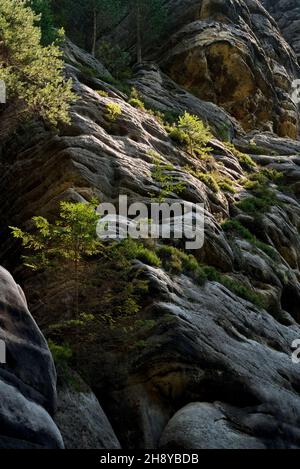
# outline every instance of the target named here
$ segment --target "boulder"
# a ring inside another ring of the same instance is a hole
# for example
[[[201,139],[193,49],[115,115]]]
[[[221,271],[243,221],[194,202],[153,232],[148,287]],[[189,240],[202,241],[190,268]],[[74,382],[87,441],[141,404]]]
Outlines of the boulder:
[[[121,449],[120,444],[109,422],[96,397],[91,390],[76,373],[69,369],[64,371],[64,377],[59,376],[58,387],[58,407],[55,416],[55,421],[61,432],[65,445],[66,449]]]
[[[11,275],[0,266],[0,339],[4,341],[6,350],[6,363],[0,365],[0,418],[1,422],[0,437],[0,447],[19,448],[29,448],[33,447],[46,448],[63,448],[63,442],[60,433],[51,417],[55,411],[56,403],[56,374],[52,358],[43,336],[29,312],[24,294],[20,287],[16,284]]]
[[[238,424],[224,411],[227,407],[217,403],[191,403],[178,411],[168,423],[162,434],[160,441],[160,448],[164,450],[183,450],[188,449],[192,450],[199,449],[265,449],[265,445],[258,439],[249,434],[245,433],[240,425]],[[245,411],[245,419],[253,417],[249,411]],[[254,414],[253,418],[260,416]]]

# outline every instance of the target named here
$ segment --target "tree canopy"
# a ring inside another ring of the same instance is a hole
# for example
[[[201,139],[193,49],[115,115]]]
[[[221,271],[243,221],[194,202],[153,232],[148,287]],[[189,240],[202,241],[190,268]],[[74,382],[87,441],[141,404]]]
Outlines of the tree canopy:
[[[58,36],[58,32],[54,25],[54,18],[51,6],[51,0],[27,0],[28,5],[39,17],[38,25],[40,26],[42,34],[42,44],[47,45],[51,44],[57,40]]]
[[[90,51],[95,55],[97,42],[104,34],[111,32],[112,28],[118,24],[124,17],[128,17],[130,25],[128,29],[128,35],[135,34],[136,50],[137,63],[142,61],[143,49],[146,37],[153,42],[160,37],[166,22],[166,9],[164,0],[50,0],[52,5],[52,9],[57,25],[65,27],[67,33],[73,41],[82,47]],[[113,41],[115,46],[123,47],[123,45]],[[37,1],[47,1],[45,0],[34,0]]]
[[[41,29],[37,25],[39,18],[31,9],[25,0],[1,0],[0,9],[0,79],[6,83],[8,105],[14,106],[16,119],[28,118],[28,116],[37,115],[54,126],[61,122],[69,122],[69,108],[72,101],[75,97],[71,90],[71,81],[66,81],[63,73],[64,65],[59,48],[53,44],[46,46],[41,46]]]

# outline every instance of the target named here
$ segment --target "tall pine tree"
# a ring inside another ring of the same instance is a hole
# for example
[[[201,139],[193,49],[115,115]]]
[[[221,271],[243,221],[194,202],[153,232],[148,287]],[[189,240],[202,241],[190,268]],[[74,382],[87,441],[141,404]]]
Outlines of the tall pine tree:
[[[59,48],[54,45],[41,46],[41,30],[36,24],[39,19],[27,5],[24,0],[1,0],[0,7],[0,79],[6,83],[8,104],[13,111],[13,116],[16,122],[22,119],[38,115],[46,121],[53,125],[57,125],[60,121],[69,122],[69,109],[71,101],[75,99],[75,95],[71,92],[71,81],[65,81],[63,70],[64,65]]]

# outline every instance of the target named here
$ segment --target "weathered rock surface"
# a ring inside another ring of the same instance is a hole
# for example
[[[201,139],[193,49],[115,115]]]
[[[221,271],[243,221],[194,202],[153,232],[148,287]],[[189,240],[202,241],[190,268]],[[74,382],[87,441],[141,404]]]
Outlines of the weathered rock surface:
[[[256,438],[242,431],[240,421],[234,420],[235,414],[243,413],[238,409],[233,409],[233,417],[230,412],[231,407],[223,405],[203,403],[194,403],[188,405],[176,413],[170,421],[164,431],[161,438],[160,446],[165,449],[191,449],[195,448],[202,449],[263,449],[267,448]],[[244,418],[249,420],[253,416],[246,411]]]
[[[147,112],[131,107],[123,94],[100,78],[86,77],[74,61],[68,68],[80,99],[72,108],[72,124],[55,134],[36,123],[2,145],[0,159],[0,185],[1,219],[4,227],[11,224],[30,227],[29,218],[37,214],[55,216],[60,199],[88,200],[95,195],[102,201],[116,202],[120,194],[128,196],[130,202],[151,202],[151,194],[158,194],[162,186],[153,176],[153,150],[159,153],[164,161],[174,166],[169,171],[186,184],[182,194],[171,193],[169,199],[191,203],[203,202],[205,209],[205,243],[202,249],[193,253],[201,263],[215,267],[232,280],[241,281],[254,293],[259,293],[265,300],[266,308],[255,306],[219,283],[210,281],[201,286],[184,275],[170,275],[163,270],[143,266],[150,290],[146,304],[139,317],[154,324],[150,330],[116,334],[105,328],[98,338],[97,355],[91,375],[91,392],[79,393],[60,388],[57,420],[68,446],[118,447],[112,427],[123,448],[173,448],[230,447],[289,448],[300,447],[300,388],[299,367],[291,359],[293,341],[300,338],[300,251],[299,230],[300,226],[299,181],[299,141],[286,138],[297,134],[297,112],[289,97],[291,80],[298,72],[295,56],[281,36],[274,21],[257,1],[218,1],[172,0],[171,27],[183,28],[168,40],[168,49],[163,44],[160,60],[163,69],[172,75],[173,80],[152,63],[140,68],[132,82],[152,106],[162,110],[180,112],[186,109],[209,123],[220,137],[223,124],[226,136],[245,152],[251,152],[259,167],[246,168],[235,150],[214,138],[211,143],[212,153],[208,161],[190,156],[170,139],[162,124]],[[68,310],[65,285],[50,285],[46,292],[37,276],[24,281],[35,316],[44,327],[72,313]],[[264,167],[283,173],[283,182],[271,185],[277,198],[261,216],[243,213],[235,204],[251,194],[240,181]],[[234,193],[222,188],[216,192],[194,175],[196,171],[225,176],[235,187]],[[222,222],[229,218],[244,221],[261,243],[254,243],[238,234],[224,232]],[[25,396],[47,408],[53,397],[53,383],[35,395],[28,382]],[[113,124],[107,117],[106,107],[111,101],[120,105],[123,112]],[[13,249],[7,241],[2,247],[1,255],[5,263]],[[71,437],[74,422],[81,430]],[[250,133],[241,130],[236,118],[241,122]],[[105,90],[109,97],[100,96],[97,90]],[[94,395],[105,410],[108,423]],[[197,68],[195,74],[191,73],[190,65]],[[104,422],[104,433],[98,422]],[[78,406],[83,412],[74,414]]]
[[[64,378],[59,377],[58,386],[58,407],[55,416],[55,421],[61,432],[66,449],[121,449],[120,444],[109,422],[96,397],[88,386],[81,380],[79,376],[69,370],[68,375],[69,382]]]
[[[201,98],[215,103],[223,107],[240,122],[247,131],[260,127],[265,130],[272,129],[281,136],[297,137],[298,127],[296,108],[290,97],[291,82],[299,73],[294,53],[282,38],[274,21],[257,1],[202,1],[197,17],[191,18],[190,22],[183,24],[180,30],[173,35],[165,45],[165,50],[160,57],[160,63],[165,71],[178,83],[182,85]]]
[[[258,309],[216,283],[209,283],[204,287],[198,287],[185,277],[174,278],[159,270],[149,269],[152,304],[141,316],[156,321],[156,325],[145,338],[146,346],[142,352],[121,348],[100,337],[98,362],[92,381],[92,389],[106,410],[108,418],[124,447],[157,447],[162,431],[174,413],[190,402],[217,402],[239,409],[250,408],[249,412],[262,414],[250,430],[261,446],[290,447],[299,445],[299,379],[296,365],[291,362],[292,343],[299,335],[299,239],[296,232],[299,225],[299,204],[296,198],[282,194],[287,208],[276,207],[262,219],[259,235],[277,250],[276,268],[272,259],[256,247],[246,244],[237,238],[229,239],[222,230],[218,220],[229,216],[234,198],[226,193],[215,194],[202,182],[183,169],[188,163],[201,170],[203,163],[190,157],[173,143],[159,123],[148,113],[132,107],[119,97],[104,98],[75,78],[75,88],[81,97],[72,110],[72,125],[62,130],[60,135],[51,135],[38,126],[31,141],[21,135],[18,142],[4,146],[6,158],[2,160],[1,185],[1,199],[8,201],[2,205],[2,220],[20,224],[36,213],[50,214],[56,211],[58,201],[64,198],[83,200],[95,194],[103,201],[115,201],[119,194],[127,194],[130,201],[149,201],[149,192],[159,192],[159,183],[152,178],[153,161],[149,155],[149,149],[158,151],[187,185],[181,196],[171,195],[175,199],[204,203],[206,211],[206,241],[203,249],[196,254],[201,261],[247,281],[252,289],[263,294],[268,300],[269,313]],[[243,173],[237,157],[219,142],[214,141],[215,166],[237,184]],[[264,143],[256,134],[257,145],[262,143],[267,154],[274,147],[297,148],[297,142],[263,133]],[[94,416],[92,397],[62,393],[60,406],[70,405],[70,415],[76,403],[89,401],[89,409]],[[107,122],[105,105],[113,100],[122,106],[122,114],[114,124]],[[83,440],[87,434],[94,445],[100,444],[95,426],[83,429],[90,414],[77,416],[81,423]],[[30,296],[36,316],[47,324],[47,308],[36,301],[37,292]],[[244,423],[244,413],[242,409],[237,419],[242,435],[235,444],[245,447],[249,430]],[[57,315],[52,321],[60,318],[61,289],[56,294],[51,290],[51,301]],[[60,411],[62,431],[66,428],[69,435],[68,411]],[[197,99],[193,103],[190,95],[191,106],[198,106],[200,116],[207,111]],[[261,432],[270,416],[274,423],[269,433]],[[67,439],[67,445],[78,445],[78,440]],[[12,182],[22,178],[22,185],[17,188]],[[192,444],[202,444],[200,439],[191,438]],[[249,145],[249,140],[243,136],[244,145]],[[142,84],[141,72],[136,79]]]
[[[136,73],[132,83],[141,95],[147,104],[154,108],[164,112],[166,111],[181,114],[186,110],[192,114],[200,115],[205,122],[220,135],[221,134],[229,140],[233,138],[237,132],[241,134],[242,130],[237,121],[233,118],[221,108],[211,102],[201,100],[179,86],[166,75],[162,73],[158,66],[154,64],[147,64],[136,71]]]
[[[51,355],[48,349],[46,342],[29,312],[23,292],[7,271],[0,267],[0,338],[6,343],[6,357],[7,363],[0,366],[0,448],[63,448],[63,442],[60,434],[50,415],[54,413],[56,402],[56,375]]]
[[[138,355],[129,353],[124,371],[124,356],[121,366],[117,364],[121,357],[116,354],[115,365],[120,372],[131,378],[129,382],[121,391],[111,389],[108,394],[95,379],[95,388],[106,396],[106,405],[114,416],[114,425],[125,438],[125,446],[135,447],[138,434],[140,447],[155,447],[165,426],[174,413],[190,402],[199,402],[199,413],[192,412],[195,422],[187,432],[184,410],[169,423],[161,441],[162,446],[170,444],[176,448],[222,447],[230,437],[230,428],[225,439],[224,434],[231,421],[239,432],[239,437],[232,441],[232,446],[296,447],[300,445],[299,422],[300,417],[299,376],[297,367],[292,363],[290,345],[300,334],[299,325],[283,326],[265,311],[260,311],[248,302],[239,299],[225,288],[213,282],[200,289],[184,276],[170,279],[164,272],[151,268],[148,273],[152,281],[152,296],[156,298],[146,317],[156,318],[157,323],[143,350]],[[215,411],[206,413],[205,421],[199,419],[203,402],[212,404],[219,402],[218,408],[228,416],[218,440],[213,439]],[[205,427],[211,425],[211,433],[206,434]],[[123,417],[121,421],[116,415],[116,408]],[[108,360],[102,368],[108,373]],[[126,420],[131,414],[131,421]]]
[[[288,43],[292,46],[296,53],[299,61],[300,55],[300,3],[296,0],[261,0],[265,7],[277,21],[279,27]]]
[[[65,59],[68,64],[77,68],[81,72],[83,76],[88,74],[89,71],[101,77],[108,79],[112,79],[112,76],[108,70],[94,57],[90,54],[76,46],[75,44],[66,38],[63,44],[63,50]]]
[[[288,44],[283,37],[275,20],[266,10],[259,0],[166,0],[168,11],[168,23],[159,49],[146,39],[144,44],[145,60],[155,60],[173,80],[201,99],[217,104],[222,107],[240,122],[246,131],[256,129],[271,130],[279,135],[295,138],[298,134],[298,118],[296,106],[291,97],[293,80],[300,77],[299,68],[294,50],[290,46],[297,42],[297,36]],[[283,1],[282,8],[274,5],[268,9],[272,12],[277,11],[282,21],[290,25],[289,18],[294,15],[293,26],[289,26],[292,33],[298,25],[297,8],[292,9],[293,1]],[[128,28],[129,19],[125,18],[116,30],[110,40],[116,39],[130,49],[136,37],[123,35]],[[284,10],[287,2],[287,10],[290,14]]]

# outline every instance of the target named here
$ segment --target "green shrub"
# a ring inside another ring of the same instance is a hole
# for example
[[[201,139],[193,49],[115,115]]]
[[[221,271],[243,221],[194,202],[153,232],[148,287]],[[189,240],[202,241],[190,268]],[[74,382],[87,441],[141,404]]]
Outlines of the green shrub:
[[[107,97],[109,96],[108,92],[102,90],[98,90],[96,91],[99,96],[103,97]]]
[[[195,281],[196,281],[198,285],[202,286],[205,285],[206,281],[208,280],[205,272],[203,268],[199,267],[195,273]]]
[[[165,122],[171,125],[175,124],[178,120],[180,116],[177,111],[163,111],[164,119]]]
[[[218,184],[216,180],[213,175],[197,172],[197,178],[210,188],[213,192],[218,193],[220,189]]]
[[[190,155],[193,156],[196,154],[200,157],[206,156],[211,152],[211,148],[208,147],[208,143],[213,137],[208,127],[196,116],[186,112],[178,118],[177,124],[167,125],[165,127],[166,131],[168,132],[171,139],[180,145],[185,146]]]
[[[255,141],[251,141],[248,148],[251,154],[256,155],[267,155],[278,156],[279,154],[279,153],[273,150],[273,151],[265,147],[261,147],[257,145]]]
[[[172,246],[162,245],[157,248],[157,253],[159,257],[162,261],[164,267],[169,271],[173,273],[189,273],[196,272],[199,267],[198,263],[194,256],[186,254],[186,253]]]
[[[132,87],[128,103],[132,106],[139,109],[144,110],[146,109],[145,106],[144,102],[142,100],[140,95],[138,91],[135,87]]]
[[[233,185],[232,181],[228,180],[219,180],[218,183],[220,189],[226,192],[228,192],[232,194],[235,194],[236,192],[236,190]]]
[[[149,266],[159,267],[161,264],[160,260],[156,254],[150,250],[146,248],[140,248],[138,251],[137,255],[137,259],[138,259],[146,264],[151,265]]]
[[[261,170],[261,173],[269,180],[275,183],[279,183],[283,178],[283,174],[275,169],[274,169],[265,168]]]
[[[249,155],[241,153],[242,152],[236,152],[235,156],[236,156],[238,160],[242,167],[256,168],[256,164],[254,161]]]
[[[253,197],[248,197],[237,203],[237,206],[243,211],[250,214],[255,215],[258,213],[264,213],[268,207],[268,204],[264,202],[266,201],[259,199],[261,198]]]
[[[111,122],[115,122],[120,116],[122,114],[122,110],[120,105],[116,103],[111,102],[106,105],[106,113],[107,117]]]
[[[162,112],[158,110],[154,110],[150,109],[145,105],[148,113],[153,117],[154,117],[157,122],[163,127],[165,127],[165,123],[164,116],[163,112]]]
[[[239,151],[234,145],[228,142],[224,144],[227,149],[237,158],[242,167],[246,169],[252,169],[256,167],[257,166],[253,159],[248,155]]]
[[[90,67],[85,65],[80,64],[79,63],[78,68],[83,75],[92,78],[96,78],[98,77],[97,73],[94,69]]]
[[[237,220],[233,219],[234,220],[229,220],[225,221],[222,225],[223,230],[226,232],[233,232],[239,235],[240,235],[247,240],[252,241],[253,236],[250,231],[246,228]]]
[[[98,78],[100,79],[104,82],[111,85],[117,89],[122,93],[128,96],[130,95],[131,87],[126,81],[117,79],[110,76],[103,76]]]
[[[280,184],[280,190],[285,193],[289,195],[295,196],[294,195],[298,192],[297,189],[297,184],[293,184],[287,185]]]
[[[48,340],[48,345],[54,361],[57,367],[66,368],[68,365],[72,357],[72,351],[69,345],[67,344],[59,345],[52,341],[52,340]]]
[[[148,155],[151,159],[153,163],[160,162],[162,158],[160,154],[155,150],[151,148],[147,150],[147,157]]]
[[[265,308],[265,302],[263,297],[241,282],[221,273],[215,267],[204,265],[200,265],[197,260],[193,255],[189,255],[173,246],[163,245],[158,247],[156,251],[162,262],[164,268],[171,273],[179,274],[183,273],[189,276],[200,285],[204,285],[206,281],[210,281],[219,283],[223,285],[238,296],[253,303],[260,308]]]
[[[157,254],[144,246],[141,241],[137,241],[129,238],[122,243],[122,253],[128,260],[132,260],[137,259],[144,263],[156,267],[158,267],[162,264]]]
[[[85,282],[83,278],[80,277],[79,273],[83,267],[87,258],[98,255],[102,250],[102,245],[96,231],[97,226],[100,219],[100,215],[96,210],[99,203],[97,199],[92,199],[90,203],[80,202],[72,202],[64,201],[60,202],[60,207],[59,216],[55,222],[51,224],[45,217],[37,216],[31,218],[35,228],[33,232],[26,232],[17,227],[10,227],[13,237],[21,241],[23,247],[29,254],[23,257],[25,266],[36,271],[41,270],[46,271],[49,275],[53,269],[57,275],[64,270],[69,276],[73,277],[74,289],[74,313],[78,318],[79,312],[79,294]]]
[[[277,198],[275,193],[270,189],[259,184],[258,184],[251,188],[254,195],[249,197],[245,198],[236,204],[243,211],[252,215],[262,214],[268,212],[272,206],[279,205],[280,203]]]
[[[253,245],[267,254],[270,258],[274,260],[278,260],[278,255],[276,251],[272,246],[268,245],[261,241],[257,239],[255,235],[254,235],[245,227],[237,220],[227,220],[222,226],[225,232],[235,233],[248,241]]]
[[[202,269],[205,276],[207,280],[216,282],[221,283],[222,277],[222,276],[219,271],[215,268],[211,266],[202,266]]]
[[[223,276],[221,283],[227,288],[235,294],[240,297],[250,302],[259,308],[266,308],[266,303],[264,297],[240,282],[227,276]]]
[[[135,348],[139,349],[140,350],[144,350],[146,348],[147,344],[148,343],[144,340],[140,340],[135,343]]]
[[[124,79],[129,79],[132,74],[130,67],[131,58],[129,53],[125,51],[118,46],[108,42],[102,41],[99,45],[96,55],[103,64],[112,74],[117,80]]]
[[[173,273],[181,273],[183,272],[183,268],[181,256],[181,252],[179,250],[172,246],[161,246],[157,249],[157,253],[162,262],[165,269]]]
[[[283,177],[283,174],[273,169],[261,169],[260,171],[250,175],[248,179],[244,185],[247,190],[255,191],[256,192],[260,191],[265,190],[269,183],[280,184]]]
[[[199,266],[198,262],[194,256],[192,255],[188,255],[184,254],[184,255],[182,258],[182,262],[184,271],[189,272],[195,272],[198,270]]]
[[[210,266],[201,266],[200,278],[201,282],[204,279],[222,284],[229,290],[238,296],[252,303],[260,308],[265,308],[265,302],[263,297],[241,282],[237,280],[233,279],[226,275],[222,274],[216,269]]]
[[[134,98],[130,98],[128,102],[131,106],[141,110],[145,110],[145,105],[140,99]]]
[[[219,137],[222,141],[228,142],[230,138],[231,134],[230,129],[230,125],[227,123],[223,123],[217,130]]]
[[[187,145],[189,153],[193,155],[195,150],[198,149],[205,148],[209,142],[213,137],[208,127],[200,120],[198,116],[189,114],[190,113],[186,112],[179,118],[177,126],[179,130],[183,132],[187,141]]]
[[[37,118],[41,118],[49,125],[57,127],[59,123],[70,123],[69,111],[72,102],[76,101],[76,96],[72,91],[72,80],[66,81],[64,71],[64,63],[59,45],[55,43],[44,47],[41,44],[41,30],[38,25],[45,26],[44,21],[51,21],[51,16],[41,18],[35,14],[29,6],[28,1],[14,0],[1,0],[0,13],[0,80],[5,83],[7,94],[7,104],[11,111],[9,126],[12,134],[20,122]],[[38,2],[34,1],[33,5],[38,12]],[[47,8],[48,14],[52,13]],[[48,39],[44,35],[43,40]]]
[[[148,113],[155,118],[162,127],[165,127],[165,130],[169,133],[171,132],[174,127],[174,125],[178,119],[180,115],[176,112],[170,111],[163,111],[154,107],[149,102],[145,101],[144,106]],[[140,97],[137,91],[138,96],[131,96],[134,98],[142,99]],[[176,142],[179,143],[181,142]]]
[[[148,150],[148,155],[153,158],[154,167],[152,171],[152,176],[153,180],[160,184],[160,192],[159,197],[157,197],[158,202],[162,203],[163,202],[174,193],[179,194],[183,192],[185,188],[185,183],[179,180],[178,177],[171,173],[169,173],[175,169],[172,165],[164,163],[160,155],[156,152],[152,150]],[[156,198],[155,194],[150,194],[153,199],[157,199]]]
[[[258,189],[261,185],[261,183],[255,180],[248,180],[243,183],[244,188],[248,190],[249,191],[254,191]],[[263,177],[264,176],[262,176],[261,181]]]
[[[169,135],[172,140],[177,143],[181,145],[187,145],[189,140],[187,134],[182,130],[177,127],[171,127],[166,129],[169,130]]]

